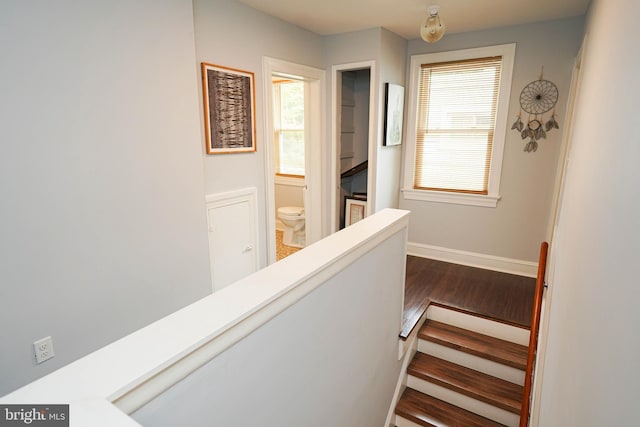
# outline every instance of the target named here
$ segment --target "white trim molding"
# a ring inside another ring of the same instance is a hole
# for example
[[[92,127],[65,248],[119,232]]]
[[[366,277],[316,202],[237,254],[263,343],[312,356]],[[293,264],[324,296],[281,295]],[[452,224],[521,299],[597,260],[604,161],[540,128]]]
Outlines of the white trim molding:
[[[216,207],[223,206],[241,201],[248,200],[248,201],[257,200],[257,190],[254,186],[242,189],[236,190],[220,193],[215,193],[209,194],[205,196],[205,200],[207,205]]]
[[[325,123],[325,92],[326,78],[324,70],[265,56],[262,60],[264,106],[273,106],[272,78],[274,74],[284,76],[294,77],[305,82],[305,103],[305,160],[304,195],[306,234],[306,243],[310,244],[324,237],[322,201],[324,192],[323,183],[323,169],[322,160],[326,155],[327,148],[324,143]],[[273,108],[264,108],[264,127],[265,167],[267,264],[276,263],[276,239],[275,234],[277,217],[276,213],[274,184],[280,179],[276,177],[274,163],[275,154],[274,149]]]
[[[410,255],[469,266],[523,276],[535,278],[537,274],[537,263],[528,261],[507,258],[453,249],[417,243],[409,242],[407,249],[408,256]]]
[[[274,185],[281,185],[297,187],[305,187],[305,181],[304,177],[295,177],[278,175],[276,174],[274,181]]]
[[[424,190],[402,189],[404,199],[411,200],[416,200],[467,205],[486,207],[496,207],[498,201],[502,198],[499,195],[495,196],[448,192]]]

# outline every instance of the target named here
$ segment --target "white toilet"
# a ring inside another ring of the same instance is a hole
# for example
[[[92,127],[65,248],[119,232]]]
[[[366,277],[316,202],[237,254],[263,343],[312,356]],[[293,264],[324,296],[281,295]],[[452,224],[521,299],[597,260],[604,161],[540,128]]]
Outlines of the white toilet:
[[[305,222],[304,207],[281,207],[277,209],[277,215],[278,217],[284,225],[283,244],[288,246],[301,248],[305,247]]]

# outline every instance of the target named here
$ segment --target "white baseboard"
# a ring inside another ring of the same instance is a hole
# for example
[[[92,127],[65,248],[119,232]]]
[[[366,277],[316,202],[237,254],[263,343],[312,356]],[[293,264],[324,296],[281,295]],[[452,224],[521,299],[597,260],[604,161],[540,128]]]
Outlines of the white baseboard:
[[[536,278],[538,265],[534,262],[506,258],[452,249],[416,243],[409,242],[407,246],[407,253],[410,255],[442,261],[448,262],[486,269],[529,277]]]
[[[284,231],[285,226],[284,225],[280,219],[276,219],[276,225],[275,227],[277,231]]]

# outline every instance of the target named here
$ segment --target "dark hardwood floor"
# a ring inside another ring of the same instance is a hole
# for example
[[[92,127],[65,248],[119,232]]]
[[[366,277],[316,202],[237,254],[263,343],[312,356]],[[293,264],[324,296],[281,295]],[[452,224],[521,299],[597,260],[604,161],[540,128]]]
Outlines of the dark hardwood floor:
[[[530,326],[535,286],[535,278],[531,278],[412,256],[407,256],[404,315],[403,321],[405,325],[418,320],[429,301],[442,304],[508,323],[528,327]]]

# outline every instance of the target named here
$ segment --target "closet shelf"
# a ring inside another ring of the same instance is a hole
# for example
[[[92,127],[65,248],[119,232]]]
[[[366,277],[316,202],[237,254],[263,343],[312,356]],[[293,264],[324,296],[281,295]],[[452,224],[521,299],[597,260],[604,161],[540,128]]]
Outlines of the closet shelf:
[[[354,152],[344,152],[340,154],[340,159],[344,159],[353,158],[354,156]]]

